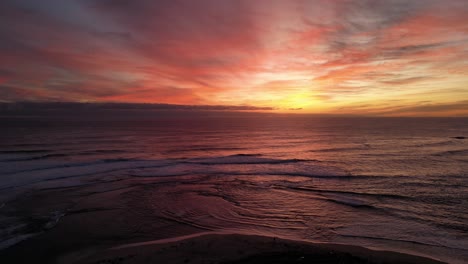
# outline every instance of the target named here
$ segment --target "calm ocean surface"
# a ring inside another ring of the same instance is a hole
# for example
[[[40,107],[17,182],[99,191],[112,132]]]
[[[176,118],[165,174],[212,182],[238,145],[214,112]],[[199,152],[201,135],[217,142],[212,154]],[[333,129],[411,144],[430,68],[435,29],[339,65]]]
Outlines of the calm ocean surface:
[[[69,121],[58,118],[1,118],[0,138],[0,248],[6,248],[32,237],[47,234],[76,214],[99,219],[99,211],[115,209],[120,210],[118,223],[121,227],[122,240],[143,241],[209,231],[218,231],[275,236],[299,240],[351,244],[423,255],[453,263],[468,263],[468,137],[468,118],[361,118],[317,117],[295,115],[201,114],[187,117],[122,119],[97,117],[87,121]],[[41,192],[60,201],[73,200],[73,203],[43,203],[34,206],[34,210],[19,208],[19,202]],[[96,243],[107,237],[94,237]],[[90,197],[100,197],[89,203]]]

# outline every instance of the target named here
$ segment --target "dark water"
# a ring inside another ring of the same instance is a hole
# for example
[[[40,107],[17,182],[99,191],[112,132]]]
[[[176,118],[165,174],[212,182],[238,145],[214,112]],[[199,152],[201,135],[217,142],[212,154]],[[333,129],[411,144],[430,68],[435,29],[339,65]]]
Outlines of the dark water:
[[[77,205],[42,210],[40,218],[45,220],[31,228],[31,218],[17,215],[8,205],[27,195],[53,189],[70,188],[77,190],[95,185],[115,187],[122,191],[111,198],[125,203],[126,225],[137,228],[130,232],[133,241],[171,237],[195,232],[218,231],[276,236],[292,239],[362,245],[367,247],[414,253],[454,263],[468,262],[468,138],[468,118],[351,118],[238,114],[240,115],[217,115],[168,118],[138,118],[123,120],[116,118],[95,118],[91,120],[69,121],[58,118],[3,118],[0,145],[0,246],[6,248],[30,237],[50,232],[71,214]],[[163,220],[178,225],[163,225]]]

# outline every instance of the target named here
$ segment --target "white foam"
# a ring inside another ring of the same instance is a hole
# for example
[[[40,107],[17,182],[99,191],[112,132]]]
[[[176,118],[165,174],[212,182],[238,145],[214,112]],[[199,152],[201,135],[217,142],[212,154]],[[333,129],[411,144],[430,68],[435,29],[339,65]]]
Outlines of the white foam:
[[[300,164],[289,164],[275,163],[271,164],[243,163],[225,164],[227,163],[213,164],[199,164],[193,163],[191,164],[173,164],[159,168],[148,168],[132,171],[132,176],[149,177],[171,176],[186,175],[190,174],[205,175],[227,176],[232,175],[277,175],[292,176],[315,177],[338,177],[349,176],[346,172],[338,168],[325,166],[316,164],[310,164],[306,163]]]
[[[83,176],[114,171],[124,169],[139,168],[156,166],[157,167],[169,164],[167,161],[152,160],[154,161],[132,161],[110,162],[82,163],[76,163],[62,164],[56,167],[46,168],[19,172],[3,175],[0,184],[0,189],[19,187],[30,184],[48,180]]]
[[[314,162],[291,159],[281,159],[267,158],[256,155],[235,155],[228,156],[171,160],[102,160],[98,161],[62,163],[40,160],[32,162],[27,161],[24,168],[20,162],[7,163],[7,168],[2,168],[2,172],[9,171],[1,176],[0,187],[2,193],[0,201],[4,202],[19,194],[24,190],[32,187],[41,189],[55,187],[76,186],[87,183],[81,179],[88,176],[119,171],[124,171],[127,175],[145,177],[180,176],[193,174],[200,175],[214,175],[218,176],[241,175],[277,175],[315,177],[347,176],[346,172],[338,168],[322,165]]]
[[[24,234],[13,237],[10,238],[2,241],[0,241],[0,250],[10,247],[20,242],[37,235],[41,233],[34,233],[32,234]]]

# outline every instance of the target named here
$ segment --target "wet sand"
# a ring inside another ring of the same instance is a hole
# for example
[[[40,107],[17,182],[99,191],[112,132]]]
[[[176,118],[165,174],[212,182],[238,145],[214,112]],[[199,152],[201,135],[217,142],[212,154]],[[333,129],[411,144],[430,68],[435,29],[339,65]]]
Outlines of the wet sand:
[[[205,234],[200,236],[189,236],[176,239],[169,239],[123,245],[104,249],[89,249],[68,254],[59,258],[58,263],[62,264],[69,263],[79,264],[130,263],[136,264],[151,263],[232,263],[325,263],[415,263],[444,263],[438,261],[422,257],[387,251],[376,251],[356,246],[329,244],[317,244],[287,240],[271,237],[253,236],[230,234]]]

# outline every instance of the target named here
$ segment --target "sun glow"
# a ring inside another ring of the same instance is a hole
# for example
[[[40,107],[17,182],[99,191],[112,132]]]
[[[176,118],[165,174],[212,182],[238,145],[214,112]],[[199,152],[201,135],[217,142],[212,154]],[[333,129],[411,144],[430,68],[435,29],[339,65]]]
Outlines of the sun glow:
[[[280,101],[279,106],[281,111],[288,110],[307,110],[313,108],[313,106],[318,104],[321,103],[317,101],[310,93],[306,92],[297,92],[299,93],[294,93],[286,96]]]

